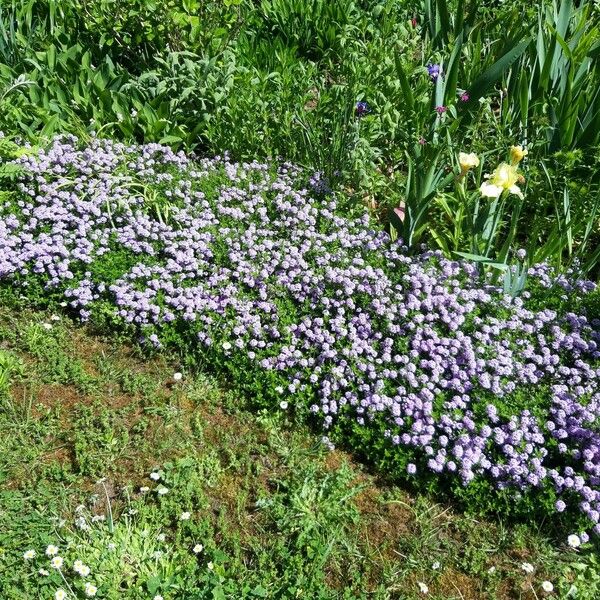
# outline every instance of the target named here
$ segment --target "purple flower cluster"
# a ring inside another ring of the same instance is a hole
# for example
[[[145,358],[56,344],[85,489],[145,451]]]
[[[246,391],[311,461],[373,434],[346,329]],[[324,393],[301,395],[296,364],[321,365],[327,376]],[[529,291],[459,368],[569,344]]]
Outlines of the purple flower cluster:
[[[600,534],[600,324],[581,314],[533,308],[526,297],[513,299],[492,286],[481,286],[475,268],[466,262],[450,261],[431,251],[409,258],[400,242],[391,242],[386,233],[370,227],[368,215],[356,220],[339,216],[334,195],[316,199],[296,185],[300,172],[287,163],[276,171],[261,163],[234,163],[223,157],[195,162],[160,145],[132,146],[97,140],[80,150],[74,138],[60,138],[47,151],[17,160],[30,174],[20,185],[20,197],[0,205],[0,278],[26,287],[30,278],[39,276],[48,288],[62,291],[71,308],[86,320],[97,302],[114,307],[115,316],[138,327],[156,346],[170,324],[186,325],[202,349],[232,360],[242,356],[279,383],[288,402],[312,397],[310,411],[321,416],[326,430],[340,417],[367,426],[374,420],[386,423],[385,442],[412,457],[406,472],[416,474],[422,469],[459,478],[464,484],[481,477],[517,494],[532,488],[553,488],[557,498],[556,511],[578,508]],[[595,284],[562,279],[558,281],[564,294],[588,294]],[[551,284],[552,271],[539,264],[530,270],[530,280],[543,287]]]

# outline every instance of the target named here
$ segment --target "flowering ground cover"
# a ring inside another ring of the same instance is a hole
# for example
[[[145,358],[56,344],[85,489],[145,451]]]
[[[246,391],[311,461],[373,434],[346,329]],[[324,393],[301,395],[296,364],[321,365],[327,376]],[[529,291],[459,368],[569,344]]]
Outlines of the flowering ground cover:
[[[59,303],[77,317],[129,332],[149,347],[178,346],[195,359],[231,373],[231,379],[265,409],[289,411],[299,421],[310,418],[323,425],[325,445],[339,443],[357,450],[395,476],[429,488],[450,489],[471,507],[521,516],[546,514],[563,526],[572,546],[588,542],[591,532],[600,532],[600,443],[598,431],[600,360],[599,295],[594,283],[557,276],[544,264],[530,268],[530,288],[517,299],[481,279],[472,263],[449,260],[431,251],[409,257],[401,243],[371,225],[367,215],[352,215],[331,196],[306,188],[301,172],[290,164],[232,163],[225,157],[196,161],[160,145],[131,146],[98,139],[85,146],[67,137],[56,139],[47,150],[27,152],[15,162],[23,169],[16,191],[4,197],[0,221],[0,276],[5,286],[36,301]]]

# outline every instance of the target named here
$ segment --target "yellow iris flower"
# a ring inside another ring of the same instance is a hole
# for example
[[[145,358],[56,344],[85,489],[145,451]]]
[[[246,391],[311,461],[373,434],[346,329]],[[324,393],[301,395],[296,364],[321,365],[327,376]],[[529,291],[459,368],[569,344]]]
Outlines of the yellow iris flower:
[[[501,163],[492,174],[487,176],[487,180],[481,184],[480,189],[482,196],[490,198],[497,198],[505,191],[514,194],[523,200],[523,195],[520,189],[516,184],[519,180],[520,176],[515,165],[510,165],[506,163]]]
[[[510,150],[511,164],[516,166],[529,152],[520,145],[518,146],[512,146]]]
[[[459,162],[462,172],[465,173],[470,169],[479,166],[479,159],[477,155],[473,153],[468,154],[463,152],[459,152]]]

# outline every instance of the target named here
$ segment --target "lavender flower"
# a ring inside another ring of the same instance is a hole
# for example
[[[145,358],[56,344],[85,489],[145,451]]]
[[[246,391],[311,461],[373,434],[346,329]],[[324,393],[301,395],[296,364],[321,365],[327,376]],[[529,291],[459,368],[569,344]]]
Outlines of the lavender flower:
[[[108,313],[158,348],[175,331],[184,331],[208,360],[235,360],[261,372],[273,393],[273,411],[284,402],[297,409],[303,401],[324,426],[324,444],[333,449],[332,430],[340,419],[353,419],[356,428],[382,427],[382,443],[403,459],[408,476],[427,471],[467,484],[484,479],[517,498],[526,490],[547,489],[555,493],[556,511],[579,511],[594,532],[600,531],[600,437],[596,424],[600,416],[600,323],[582,310],[541,308],[524,297],[513,299],[494,286],[481,286],[475,266],[428,251],[408,257],[401,239],[395,242],[370,223],[368,213],[355,220],[339,213],[335,195],[316,197],[301,185],[302,173],[292,164],[234,163],[226,156],[196,162],[159,144],[133,146],[97,139],[84,147],[73,137],[56,138],[48,149],[16,160],[26,172],[14,201],[0,203],[0,281],[25,290],[35,278],[84,320]],[[573,307],[578,297],[596,292],[594,283],[560,275],[544,264],[528,268],[530,284],[542,288],[557,287]],[[160,218],[140,190],[140,182],[168,208],[168,218]],[[544,392],[544,403],[533,410],[528,401]]]

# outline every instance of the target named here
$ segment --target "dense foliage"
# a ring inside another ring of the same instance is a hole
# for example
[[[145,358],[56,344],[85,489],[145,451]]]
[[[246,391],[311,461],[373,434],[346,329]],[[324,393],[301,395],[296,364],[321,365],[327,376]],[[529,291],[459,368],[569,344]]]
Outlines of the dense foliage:
[[[525,201],[515,207],[512,202],[501,207],[501,231],[519,246],[528,246],[530,258],[568,267],[578,257],[586,273],[598,264],[598,147],[600,140],[600,100],[598,10],[592,1],[543,3],[523,9],[522,3],[434,2],[291,0],[162,3],[128,0],[108,3],[85,0],[13,0],[0,7],[0,130],[35,138],[67,130],[83,137],[92,131],[130,141],[166,143],[212,155],[228,150],[235,159],[251,160],[277,156],[321,171],[329,183],[371,207],[386,226],[398,232],[412,249],[425,242],[451,256],[456,249],[470,252],[472,231],[455,223],[462,200],[447,172],[459,151],[474,152],[496,164],[510,144],[524,144],[530,153],[525,164]],[[478,260],[506,264],[504,244],[496,244]]]

